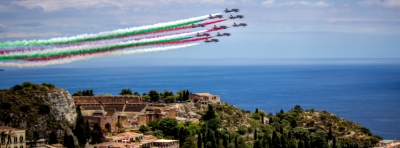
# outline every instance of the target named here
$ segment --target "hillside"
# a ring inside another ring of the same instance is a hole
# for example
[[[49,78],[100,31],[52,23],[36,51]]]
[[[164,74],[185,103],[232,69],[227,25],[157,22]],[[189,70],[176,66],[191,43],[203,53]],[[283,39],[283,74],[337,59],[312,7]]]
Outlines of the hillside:
[[[258,135],[263,134],[272,135],[273,131],[282,132],[282,134],[292,134],[286,136],[290,137],[295,136],[298,140],[302,135],[309,135],[310,140],[311,142],[313,137],[321,137],[325,140],[329,139],[329,130],[331,130],[332,136],[336,138],[337,143],[348,144],[357,144],[360,146],[370,146],[378,142],[382,138],[372,134],[370,130],[357,123],[341,118],[326,111],[314,111],[314,109],[307,110],[303,110],[300,106],[296,106],[292,109],[286,112],[282,110],[274,115],[270,113],[268,114],[261,110],[256,109],[252,114],[248,111],[242,110],[226,103],[222,103],[220,104],[214,105],[215,110],[218,114],[221,120],[221,127],[230,131],[237,131],[246,138],[247,141],[252,142],[253,138],[252,139],[255,129],[258,133]],[[328,144],[332,144],[333,140],[328,140]],[[264,124],[262,123],[262,119],[264,119]]]
[[[68,135],[72,135],[71,128],[75,121],[76,117],[75,106],[73,100],[66,90],[54,87],[55,85],[43,83],[39,85],[28,82],[25,82],[21,85],[16,85],[10,88],[11,89],[0,90],[0,125],[5,125],[26,130],[26,136],[27,140],[31,140],[43,138],[48,138],[51,132],[60,133],[64,133],[65,130]]]

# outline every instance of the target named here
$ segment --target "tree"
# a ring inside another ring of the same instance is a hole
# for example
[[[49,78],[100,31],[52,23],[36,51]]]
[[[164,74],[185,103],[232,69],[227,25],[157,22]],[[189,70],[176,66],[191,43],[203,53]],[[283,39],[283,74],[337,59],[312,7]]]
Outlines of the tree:
[[[185,141],[187,137],[191,136],[190,132],[189,131],[186,127],[180,127],[179,130],[179,135],[178,133],[180,145],[184,145],[183,144]]]
[[[159,93],[155,90],[150,90],[149,94],[148,94],[150,98],[150,101],[154,102],[158,102],[159,100]]]
[[[198,135],[197,144],[197,148],[202,148],[202,137],[200,133],[196,134]]]
[[[11,129],[7,132],[5,131],[3,131],[0,133],[1,139],[6,139],[6,148],[8,147],[8,144],[10,144],[11,140],[14,135],[14,134]]]
[[[133,95],[135,96],[139,96],[141,95],[137,92],[134,92]]]
[[[332,148],[337,148],[336,139],[335,137],[331,137],[333,138],[332,144]]]
[[[254,133],[254,138],[253,136],[254,140],[256,140],[258,139],[257,133],[257,130],[255,128]]]
[[[80,107],[80,105],[79,104],[76,108],[77,116],[75,128],[73,132],[76,137],[77,137],[78,141],[80,147],[85,147],[85,145],[89,137],[87,137],[87,132],[89,132],[90,131],[86,131],[84,119],[81,112]]]
[[[64,133],[64,141],[63,139],[64,144],[63,142],[64,147],[70,148],[74,148],[73,136],[72,138],[72,136],[68,136],[66,130]]]
[[[262,148],[261,141],[259,140],[255,140],[253,147],[254,148]]]
[[[183,148],[197,148],[197,145],[195,141],[195,137],[193,136],[189,136],[187,137],[186,137],[184,141],[186,141],[180,146]]]
[[[206,123],[208,127],[209,128],[215,131],[216,130],[217,130],[220,125],[220,121],[219,118],[214,110],[213,106],[210,103],[208,106],[208,110],[206,112],[201,118],[202,121],[206,122]]]
[[[151,129],[153,131],[154,131],[159,128],[159,122],[157,121],[151,121],[147,124]]]
[[[48,143],[50,144],[54,144],[59,143],[58,140],[57,136],[55,131],[52,131],[49,136],[49,138],[50,138]]]
[[[327,138],[328,140],[332,140],[333,136],[331,127],[329,127],[329,132],[328,130]]]
[[[303,141],[301,140],[299,140],[298,144],[298,148],[305,148],[304,145]]]
[[[177,137],[178,125],[178,123],[176,119],[171,118],[167,117],[168,118],[164,118],[160,121],[159,125],[159,129],[162,131],[164,135],[168,136]]]
[[[124,88],[124,90],[123,88],[119,94],[120,95],[132,95],[132,90],[129,88]]]
[[[272,147],[275,148],[282,148],[281,144],[281,140],[280,140],[279,136],[278,136],[276,131],[273,132],[272,141]]]
[[[143,125],[142,124],[139,128],[139,131],[143,133],[144,133],[151,130],[149,126]]]
[[[101,143],[105,140],[104,139],[103,135],[104,133],[102,129],[98,123],[95,123],[93,127],[93,129],[91,133],[91,142],[92,144]]]
[[[118,121],[116,124],[117,128],[118,126],[118,132],[122,127],[122,123]]]

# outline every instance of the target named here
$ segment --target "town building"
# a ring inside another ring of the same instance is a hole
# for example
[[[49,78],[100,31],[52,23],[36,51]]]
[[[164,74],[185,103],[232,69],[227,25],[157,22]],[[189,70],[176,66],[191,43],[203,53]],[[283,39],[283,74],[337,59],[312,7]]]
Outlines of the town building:
[[[6,135],[6,137],[3,137],[3,135],[0,139],[0,148],[6,148],[7,145],[7,148],[26,148],[26,131],[21,129],[18,129],[6,126],[0,126],[0,133]]]
[[[209,93],[193,93],[195,94],[190,94],[189,97],[189,101],[199,104],[204,105],[208,105],[208,103],[219,103],[220,101],[220,96],[216,95],[213,95]]]

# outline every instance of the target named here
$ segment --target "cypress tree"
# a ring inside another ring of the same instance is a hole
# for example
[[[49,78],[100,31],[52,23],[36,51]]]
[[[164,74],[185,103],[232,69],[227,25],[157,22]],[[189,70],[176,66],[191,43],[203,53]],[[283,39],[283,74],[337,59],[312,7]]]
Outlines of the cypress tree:
[[[227,135],[224,134],[223,137],[223,144],[224,148],[227,148],[228,146],[228,139]]]
[[[200,133],[198,133],[197,147],[200,148],[202,148],[202,137]]]
[[[207,135],[207,131],[204,131],[203,135],[202,136],[203,144],[204,148],[206,148],[208,140],[206,139],[208,138]]]
[[[303,141],[301,140],[299,140],[298,144],[298,148],[305,148],[304,145]]]
[[[235,138],[235,148],[239,148],[237,139],[237,135]]]
[[[276,131],[273,132],[272,141],[272,147],[275,148],[282,148],[281,145],[281,141],[279,137],[280,136],[278,136]]]
[[[281,144],[282,148],[288,148],[288,142],[283,134],[282,136],[281,134]]]
[[[331,127],[330,127],[328,132],[327,137],[328,140],[332,140],[333,136]]]
[[[332,148],[337,148],[336,142],[336,138],[335,137],[331,137],[333,138],[332,144]]]
[[[262,148],[261,143],[261,141],[259,140],[255,140],[253,147],[254,148]]]
[[[216,148],[217,147],[216,140],[214,133],[210,128],[209,130],[209,134],[210,138],[209,141],[211,142],[211,146],[212,148]]]
[[[263,122],[265,122],[264,119],[264,115],[261,115],[261,120],[262,124],[266,124]]]
[[[258,113],[258,108],[256,108],[255,113]]]
[[[257,130],[255,128],[254,133],[254,140],[257,140],[258,138],[257,134]]]
[[[84,118],[83,117],[80,109],[80,105],[78,105],[76,109],[77,115],[76,123],[75,128],[73,132],[76,137],[77,137],[78,141],[80,147],[85,147],[86,142],[87,134],[85,126]]]
[[[55,131],[52,131],[49,136],[50,140],[49,138],[49,144],[54,144],[58,143],[58,139],[56,134]]]
[[[280,128],[279,132],[283,135],[284,133],[283,127],[281,125]]]
[[[219,132],[217,129],[214,133],[214,135],[216,139],[216,146],[220,145],[219,144],[220,139]]]

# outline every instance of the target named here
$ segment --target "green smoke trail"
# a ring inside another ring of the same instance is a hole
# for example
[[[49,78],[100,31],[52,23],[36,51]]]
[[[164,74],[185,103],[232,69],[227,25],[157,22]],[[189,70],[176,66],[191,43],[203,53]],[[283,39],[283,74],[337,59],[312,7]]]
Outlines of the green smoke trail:
[[[115,45],[111,46],[99,47],[86,49],[70,51],[58,52],[53,52],[41,54],[40,53],[34,54],[28,54],[8,55],[0,55],[0,60],[16,60],[20,59],[37,58],[41,58],[57,56],[75,55],[89,53],[94,52],[111,51],[113,50],[127,48],[137,46],[151,45],[154,44],[171,42],[183,40],[191,38],[192,37],[175,37],[177,38],[172,38],[168,39],[151,41],[135,42],[128,43]]]
[[[176,24],[157,27],[156,27],[145,29],[131,31],[120,33],[112,33],[110,34],[91,37],[83,38],[79,38],[64,40],[62,39],[53,41],[51,40],[41,40],[37,41],[37,40],[24,41],[20,41],[10,42],[0,43],[0,48],[14,47],[29,46],[51,45],[67,44],[72,43],[76,43],[80,42],[91,41],[107,39],[122,37],[133,35],[136,35],[148,33],[164,30],[176,28],[189,25],[203,21],[205,20],[203,19],[198,19],[200,20],[189,21],[181,23]]]

